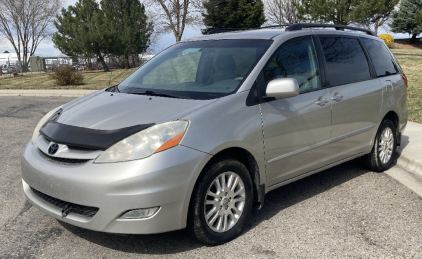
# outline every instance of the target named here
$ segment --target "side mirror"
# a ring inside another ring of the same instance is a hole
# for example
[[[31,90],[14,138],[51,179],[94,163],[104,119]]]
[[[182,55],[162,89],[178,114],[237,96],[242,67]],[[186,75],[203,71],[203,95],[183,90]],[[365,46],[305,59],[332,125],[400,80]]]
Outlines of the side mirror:
[[[266,89],[266,97],[272,97],[278,99],[293,97],[298,95],[299,93],[299,86],[297,80],[293,78],[278,78],[269,82]]]

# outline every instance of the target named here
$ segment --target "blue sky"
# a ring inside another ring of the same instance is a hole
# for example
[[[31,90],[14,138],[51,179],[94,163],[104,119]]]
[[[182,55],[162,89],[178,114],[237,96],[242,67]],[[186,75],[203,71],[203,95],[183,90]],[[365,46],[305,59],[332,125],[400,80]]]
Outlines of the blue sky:
[[[41,43],[37,49],[35,55],[42,56],[55,56],[60,54],[60,51],[54,47],[54,44],[48,40]],[[161,35],[158,42],[156,49],[158,50],[162,50],[171,45],[175,43],[175,36],[171,33],[169,34]],[[201,35],[200,28],[192,27],[186,27],[183,35],[182,39],[192,38]],[[6,50],[10,52],[15,52],[11,44],[5,41],[0,44],[0,53],[2,53]],[[410,36],[406,34],[392,34],[396,38],[407,38]],[[75,4],[78,0],[66,0],[66,6]],[[380,28],[378,33],[383,33],[386,31]]]

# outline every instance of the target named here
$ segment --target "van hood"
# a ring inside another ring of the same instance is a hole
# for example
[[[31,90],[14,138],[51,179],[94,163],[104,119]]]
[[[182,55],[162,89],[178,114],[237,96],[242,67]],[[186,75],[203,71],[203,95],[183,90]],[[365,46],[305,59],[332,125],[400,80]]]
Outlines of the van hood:
[[[157,124],[178,119],[217,100],[218,99],[208,100],[196,100],[172,98],[141,95],[127,94],[101,91],[73,101],[63,106],[63,112],[57,120],[57,122],[68,125],[86,128],[102,130],[110,130],[119,129],[141,124],[148,124],[153,123]]]

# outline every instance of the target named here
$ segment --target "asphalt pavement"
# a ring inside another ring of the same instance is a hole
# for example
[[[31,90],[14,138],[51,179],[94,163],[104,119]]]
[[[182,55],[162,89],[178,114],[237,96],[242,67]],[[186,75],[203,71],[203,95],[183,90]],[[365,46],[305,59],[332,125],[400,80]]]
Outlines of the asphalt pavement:
[[[60,97],[0,97],[0,258],[152,258],[156,257],[177,258],[350,258],[422,258],[422,198],[387,174],[371,172],[362,168],[359,159],[354,160],[267,193],[263,210],[254,209],[245,231],[240,237],[226,244],[216,247],[203,246],[192,239],[184,230],[154,235],[114,235],[86,230],[62,223],[42,213],[25,201],[20,176],[20,157],[25,145],[30,139],[34,128],[40,118],[50,110],[72,99]],[[388,174],[401,174],[403,168],[395,167]]]

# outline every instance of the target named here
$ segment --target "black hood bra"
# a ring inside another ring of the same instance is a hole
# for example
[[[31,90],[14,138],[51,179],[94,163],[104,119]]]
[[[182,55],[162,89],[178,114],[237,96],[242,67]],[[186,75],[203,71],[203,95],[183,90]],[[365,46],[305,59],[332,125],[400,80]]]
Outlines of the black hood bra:
[[[135,133],[155,125],[154,123],[150,124],[144,124],[113,130],[100,130],[85,128],[63,124],[54,121],[50,121],[43,126],[40,130],[40,134],[49,140],[56,143],[81,147],[81,148],[85,148],[99,150],[105,150],[119,141]]]

